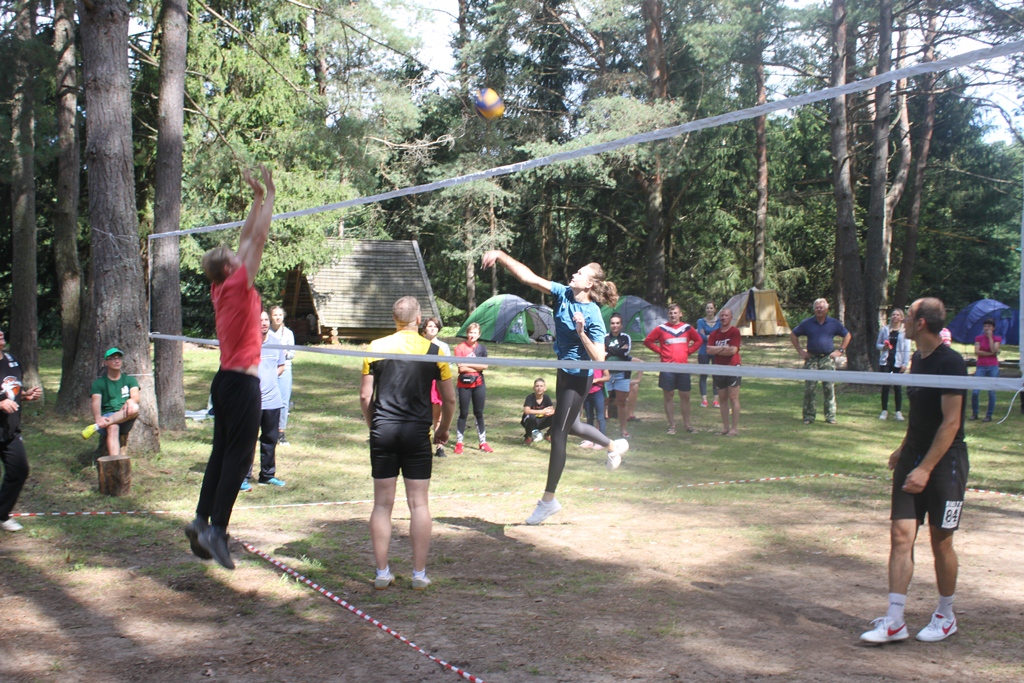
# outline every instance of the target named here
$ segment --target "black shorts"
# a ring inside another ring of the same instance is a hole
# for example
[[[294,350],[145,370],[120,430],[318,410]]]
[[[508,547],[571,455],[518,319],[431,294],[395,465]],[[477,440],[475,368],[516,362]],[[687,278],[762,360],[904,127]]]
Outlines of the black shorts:
[[[930,526],[953,532],[959,528],[969,468],[966,444],[952,447],[935,467],[924,490],[916,495],[901,490],[906,477],[925,455],[903,454],[897,463],[893,476],[891,520],[906,519],[916,519],[919,525],[923,523],[927,512]]]
[[[713,384],[716,391],[733,387],[740,388],[742,378],[738,376],[731,376],[713,375]]]
[[[395,478],[401,473],[405,479],[422,480],[431,479],[433,452],[429,436],[430,425],[411,423],[382,423],[374,425],[370,432],[370,455],[373,479]]]
[[[677,390],[683,392],[687,392],[691,391],[691,378],[689,374],[685,373],[675,373],[661,372],[659,375],[658,385],[662,390],[669,391]]]

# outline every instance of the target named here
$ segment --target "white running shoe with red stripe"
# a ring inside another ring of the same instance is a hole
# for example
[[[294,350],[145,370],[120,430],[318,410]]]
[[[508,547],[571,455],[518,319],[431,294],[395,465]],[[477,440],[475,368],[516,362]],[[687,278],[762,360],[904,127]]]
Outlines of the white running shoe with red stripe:
[[[928,626],[927,626],[917,633],[916,639],[925,642],[938,642],[957,632],[957,625],[955,615],[948,617],[934,613]]]
[[[906,640],[909,635],[908,630],[905,623],[896,626],[892,620],[887,616],[875,619],[871,622],[874,628],[860,635],[860,640],[864,642],[876,644]]]

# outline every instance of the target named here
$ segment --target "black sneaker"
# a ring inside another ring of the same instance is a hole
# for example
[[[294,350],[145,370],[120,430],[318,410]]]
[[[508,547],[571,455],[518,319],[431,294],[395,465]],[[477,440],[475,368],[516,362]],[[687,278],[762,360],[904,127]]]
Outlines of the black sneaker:
[[[228,536],[224,527],[212,526],[208,526],[198,537],[198,541],[202,548],[206,550],[218,564],[227,569],[234,569],[235,567],[227,544]]]
[[[643,423],[641,419],[636,417],[637,416],[632,416],[628,418],[627,422]]]
[[[438,446],[434,454],[434,457],[441,458],[445,458],[446,454],[443,446]]]
[[[290,444],[283,433],[281,433],[280,437],[277,444],[279,446],[290,446]]]
[[[208,523],[198,517],[184,528],[184,533],[189,540],[192,553],[201,559],[206,560],[212,559],[212,555],[199,543],[199,537],[208,527]]]

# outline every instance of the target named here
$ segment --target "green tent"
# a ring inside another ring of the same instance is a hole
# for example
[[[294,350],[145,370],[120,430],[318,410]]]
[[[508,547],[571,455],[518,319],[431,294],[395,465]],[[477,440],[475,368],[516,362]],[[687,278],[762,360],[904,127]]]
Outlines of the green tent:
[[[463,324],[457,333],[457,337],[466,337],[466,330],[471,323],[478,323],[481,328],[481,340],[500,343],[530,343],[553,340],[554,330],[554,321],[551,309],[546,306],[531,303],[517,296],[505,294],[492,297],[479,305]]]
[[[606,328],[606,330],[610,330],[610,319],[613,313],[619,313],[623,320],[623,331],[629,335],[633,342],[642,342],[648,334],[660,324],[666,322],[668,318],[666,307],[656,306],[637,296],[628,295],[619,298],[615,307],[602,306],[601,309]]]

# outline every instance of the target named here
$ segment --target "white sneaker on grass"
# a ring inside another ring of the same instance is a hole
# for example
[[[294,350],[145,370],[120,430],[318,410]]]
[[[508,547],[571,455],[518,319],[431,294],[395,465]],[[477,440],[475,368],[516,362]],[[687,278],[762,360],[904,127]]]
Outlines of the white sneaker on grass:
[[[395,578],[389,567],[384,575],[377,573],[374,582],[375,589],[380,590],[384,590],[394,582]]]
[[[888,412],[887,410],[883,410],[880,414],[878,419],[881,420],[887,420],[888,416]]]
[[[906,640],[909,635],[908,630],[905,623],[896,626],[893,621],[887,616],[875,619],[871,622],[874,628],[860,635],[860,640],[864,642],[876,644]]]
[[[412,582],[412,588],[415,590],[424,590],[432,583],[430,579],[425,576],[421,578],[413,577]]]
[[[557,499],[552,499],[549,503],[542,500],[538,501],[537,506],[534,511],[526,520],[526,524],[531,525],[537,525],[561,510],[562,506],[558,503]]]
[[[895,420],[898,421],[904,421],[904,417],[901,411],[896,411],[895,416]]]
[[[625,439],[618,439],[611,442],[613,449],[608,452],[606,464],[607,469],[614,470],[618,468],[621,464],[622,457],[629,449],[629,442]]]
[[[11,532],[15,532],[19,531],[23,529],[22,525],[12,518],[9,519],[1,523],[0,522],[0,527],[5,531]]]
[[[948,617],[934,613],[928,626],[927,626],[917,633],[916,639],[925,642],[938,642],[957,632],[957,625],[955,615]]]

